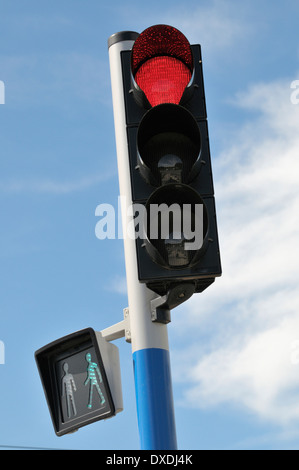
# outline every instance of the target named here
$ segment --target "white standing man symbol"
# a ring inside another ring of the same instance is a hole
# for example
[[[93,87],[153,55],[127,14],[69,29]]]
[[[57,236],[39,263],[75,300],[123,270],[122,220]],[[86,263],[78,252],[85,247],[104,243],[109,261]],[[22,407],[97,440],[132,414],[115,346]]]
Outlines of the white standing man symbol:
[[[63,369],[65,373],[65,374],[62,380],[62,397],[66,396],[67,408],[67,415],[69,419],[71,416],[71,412],[75,417],[77,413],[74,398],[74,394],[73,392],[77,390],[73,375],[68,372],[69,368],[68,363],[64,363],[63,365]]]

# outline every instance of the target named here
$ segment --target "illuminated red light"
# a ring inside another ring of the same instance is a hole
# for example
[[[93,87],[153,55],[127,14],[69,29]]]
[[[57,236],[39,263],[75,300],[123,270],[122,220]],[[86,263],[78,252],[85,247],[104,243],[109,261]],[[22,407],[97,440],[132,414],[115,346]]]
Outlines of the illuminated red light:
[[[165,56],[160,57],[156,57],[148,60],[140,67],[135,76],[135,81],[145,94],[152,107],[163,103],[170,103],[179,104],[183,93],[191,78],[191,73],[188,67],[176,58]]]
[[[158,25],[146,29],[137,39],[134,44],[132,51],[132,70],[135,81],[140,89],[144,92],[151,106],[155,106],[164,103],[170,103],[179,104],[184,91],[191,79],[193,70],[193,59],[190,44],[183,34],[175,28],[165,25]]]

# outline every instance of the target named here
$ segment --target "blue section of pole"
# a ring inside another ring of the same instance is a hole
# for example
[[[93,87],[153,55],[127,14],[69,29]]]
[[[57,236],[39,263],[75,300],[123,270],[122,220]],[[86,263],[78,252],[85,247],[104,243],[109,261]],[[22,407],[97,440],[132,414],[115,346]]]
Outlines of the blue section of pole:
[[[138,421],[141,449],[144,450],[177,450],[177,444],[175,422],[172,390],[169,351],[163,349],[152,348],[135,351],[133,354],[134,372]]]

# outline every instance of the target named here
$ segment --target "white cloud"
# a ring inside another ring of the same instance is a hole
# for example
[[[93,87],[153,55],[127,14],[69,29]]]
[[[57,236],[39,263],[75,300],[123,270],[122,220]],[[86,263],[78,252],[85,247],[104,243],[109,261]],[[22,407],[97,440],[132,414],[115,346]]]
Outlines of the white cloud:
[[[225,58],[226,64],[234,56],[239,55],[240,45],[244,40],[247,41],[253,34],[257,25],[257,20],[254,24],[249,22],[247,17],[248,9],[246,5],[242,3],[242,8],[236,8],[235,2],[217,0],[213,0],[204,4],[187,9],[185,3],[181,8],[177,6],[166,11],[165,16],[165,22],[176,27],[186,35],[191,44],[196,44],[200,43],[203,49],[203,53],[206,58],[215,54],[220,58]],[[158,20],[163,23],[163,17]]]
[[[119,294],[123,295],[127,295],[127,283],[126,276],[117,276],[107,284],[106,289],[109,291]]]
[[[236,22],[236,10],[230,7],[229,2],[225,3],[214,0],[206,7],[201,6],[196,9],[192,9],[192,16],[189,10],[185,8],[177,22],[180,23],[182,31],[188,32],[188,38],[190,42],[194,41],[198,42],[200,37],[200,43],[211,50],[223,49],[233,44],[237,37],[243,37],[247,34],[249,29],[245,22],[242,21],[242,14],[238,11],[238,17]]]
[[[254,22],[248,22],[248,15],[252,7],[242,2],[242,6],[236,6],[236,3],[232,1],[213,0],[208,2],[198,2],[191,6],[185,3],[166,5],[165,8],[153,9],[151,3],[145,15],[144,6],[139,10],[129,5],[121,12],[125,22],[129,19],[129,24],[133,14],[137,27],[137,31],[141,32],[146,28],[152,25],[159,24],[169,24],[179,29],[187,37],[191,44],[201,44],[204,52],[204,57],[212,56],[214,58],[216,53],[218,59],[222,59],[227,63],[231,60],[235,60],[236,54],[241,57],[244,56],[244,50],[240,51],[240,44],[252,37],[259,21],[259,17],[255,18]]]
[[[290,102],[290,82],[286,81],[256,85],[236,97],[235,105],[248,110],[249,120],[236,131],[231,148],[225,148],[214,163],[217,211],[223,270],[223,277],[205,292],[195,296],[183,307],[184,313],[181,318],[176,314],[175,322],[181,322],[182,333],[186,333],[186,328],[198,329],[198,341],[189,343],[183,354],[175,350],[175,363],[174,378],[190,381],[190,385],[186,392],[185,400],[193,406],[213,406],[226,403],[244,407],[262,418],[284,423],[299,419],[299,365],[292,363],[292,346],[299,337],[299,249],[299,136],[298,131],[299,107]]]
[[[186,393],[187,400],[193,404],[200,404],[207,406],[229,403],[241,405],[254,412],[261,417],[285,423],[292,419],[299,419],[298,389],[299,385],[299,369],[291,362],[292,350],[292,341],[295,331],[299,329],[299,319],[297,315],[297,318],[288,318],[279,322],[277,326],[272,328],[258,328],[250,335],[242,335],[241,331],[235,331],[236,339],[231,338],[230,343],[204,356],[190,372],[190,379],[196,383]]]

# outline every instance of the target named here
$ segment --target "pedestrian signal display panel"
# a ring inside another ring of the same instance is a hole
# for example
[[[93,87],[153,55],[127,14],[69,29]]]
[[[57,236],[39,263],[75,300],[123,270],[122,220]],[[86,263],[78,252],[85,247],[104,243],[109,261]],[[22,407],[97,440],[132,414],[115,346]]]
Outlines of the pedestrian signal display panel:
[[[37,351],[35,356],[51,415],[55,431],[58,436],[74,431],[81,427],[98,420],[109,418],[115,414],[115,408],[105,370],[104,364],[95,333],[90,327],[55,341]]]

